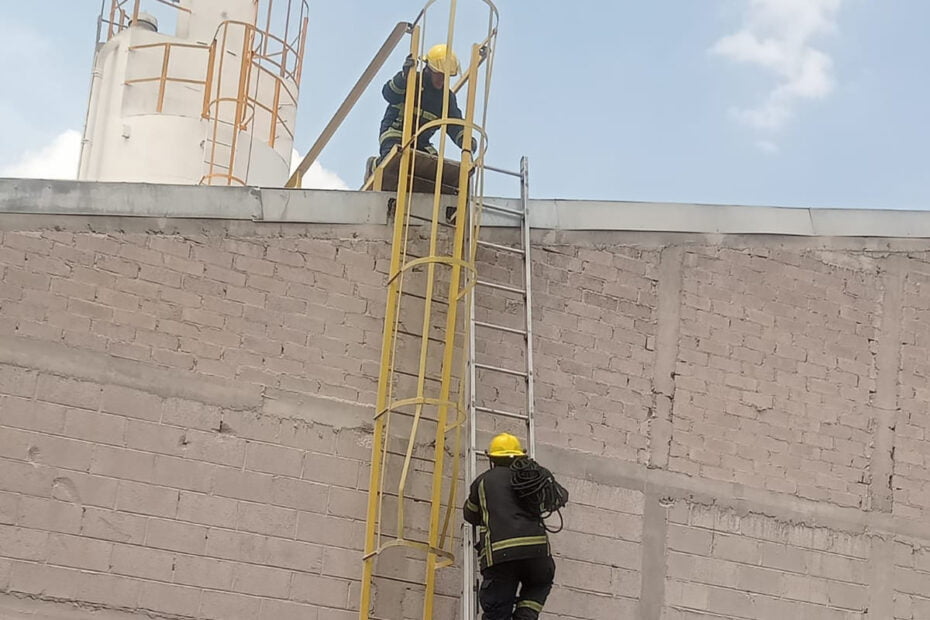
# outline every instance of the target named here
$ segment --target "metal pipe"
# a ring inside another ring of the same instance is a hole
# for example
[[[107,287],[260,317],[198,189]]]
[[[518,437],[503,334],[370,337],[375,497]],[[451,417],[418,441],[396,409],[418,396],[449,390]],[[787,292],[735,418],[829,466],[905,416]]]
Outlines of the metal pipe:
[[[405,34],[409,32],[413,25],[407,22],[399,22],[394,28],[368,66],[362,74],[334,115],[290,177],[285,186],[291,188],[299,187],[303,176],[306,174],[359,99]]]

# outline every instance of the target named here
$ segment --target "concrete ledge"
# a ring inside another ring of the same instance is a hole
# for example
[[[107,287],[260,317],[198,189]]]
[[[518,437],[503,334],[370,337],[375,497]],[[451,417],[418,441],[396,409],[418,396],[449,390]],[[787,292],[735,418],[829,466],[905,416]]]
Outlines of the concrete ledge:
[[[114,215],[142,217],[248,220],[264,222],[291,222],[337,224],[385,224],[387,220],[387,204],[390,194],[370,192],[348,192],[329,190],[295,190],[234,187],[213,187],[145,184],[141,183],[108,183],[29,179],[0,179],[0,213],[23,214]]]
[[[272,188],[180,186],[133,183],[107,183],[27,179],[0,179],[0,214],[39,214],[243,220],[265,223],[386,224],[389,193],[323,190],[292,190]],[[829,209],[604,201],[541,200],[529,200],[531,227],[546,230],[583,230],[720,234],[895,238],[930,238],[930,212],[887,210]],[[515,219],[486,212],[482,222],[489,227],[513,227]],[[432,197],[415,196],[414,211],[427,213],[432,211]],[[488,198],[489,202],[513,208],[520,207],[516,199]],[[443,205],[454,204],[454,199],[443,201]]]

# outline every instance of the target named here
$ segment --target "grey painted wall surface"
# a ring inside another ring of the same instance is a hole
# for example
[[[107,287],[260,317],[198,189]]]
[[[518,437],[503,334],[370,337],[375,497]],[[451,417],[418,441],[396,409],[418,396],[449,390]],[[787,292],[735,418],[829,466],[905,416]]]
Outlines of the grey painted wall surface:
[[[377,195],[331,194],[350,225],[329,214],[322,223],[252,222],[253,215],[224,219],[188,208],[194,218],[119,216],[108,200],[134,201],[112,186],[81,189],[85,214],[26,213],[30,198],[5,188],[0,229],[0,616],[15,618],[355,618],[373,409],[390,237]],[[534,262],[539,453],[573,493],[565,532],[553,538],[560,568],[546,616],[579,619],[930,618],[929,436],[925,403],[930,392],[930,240],[805,234],[716,234],[697,225],[694,233],[537,230]],[[442,617],[455,617],[460,581],[456,570],[440,579]],[[484,254],[479,269],[510,268],[506,257]],[[253,201],[254,192],[239,190],[220,200],[226,206]],[[480,311],[506,321],[509,308],[489,300]],[[898,213],[875,229],[894,229]],[[518,352],[499,346],[503,359]]]

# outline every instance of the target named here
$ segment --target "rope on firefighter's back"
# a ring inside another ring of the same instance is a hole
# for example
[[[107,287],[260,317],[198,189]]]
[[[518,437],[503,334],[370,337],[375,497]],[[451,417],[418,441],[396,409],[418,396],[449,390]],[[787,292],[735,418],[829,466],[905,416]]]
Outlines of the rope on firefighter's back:
[[[568,502],[568,491],[557,482],[549,470],[527,457],[515,459],[511,465],[512,476],[511,480],[512,486],[517,495],[526,507],[538,515],[545,529],[551,533],[558,533],[563,529],[564,523],[560,510]],[[560,521],[558,528],[550,529],[544,522],[554,513],[558,514]]]

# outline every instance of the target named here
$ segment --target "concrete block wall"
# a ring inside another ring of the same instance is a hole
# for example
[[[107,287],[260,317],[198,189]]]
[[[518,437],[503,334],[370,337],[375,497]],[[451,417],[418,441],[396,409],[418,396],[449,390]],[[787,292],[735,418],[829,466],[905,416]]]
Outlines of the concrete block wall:
[[[0,611],[11,617],[265,618],[353,618],[356,608],[389,231],[382,226],[335,226],[122,218],[0,215]],[[539,231],[534,263],[539,456],[562,477],[573,495],[564,532],[552,538],[559,569],[547,616],[568,619],[631,618],[675,620],[790,617],[910,619],[927,618],[930,531],[923,483],[928,477],[925,421],[928,242]],[[440,582],[443,609],[453,610],[460,577],[448,570]],[[491,299],[480,309],[489,318],[512,319],[512,309]],[[505,257],[483,255],[483,268],[508,268]]]

